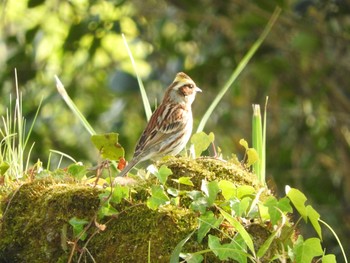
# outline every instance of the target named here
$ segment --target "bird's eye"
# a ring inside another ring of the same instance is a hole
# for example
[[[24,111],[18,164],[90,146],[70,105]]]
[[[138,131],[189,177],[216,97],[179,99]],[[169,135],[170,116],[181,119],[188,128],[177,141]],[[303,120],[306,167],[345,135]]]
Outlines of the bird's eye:
[[[191,84],[187,86],[191,89],[193,89],[193,85]]]

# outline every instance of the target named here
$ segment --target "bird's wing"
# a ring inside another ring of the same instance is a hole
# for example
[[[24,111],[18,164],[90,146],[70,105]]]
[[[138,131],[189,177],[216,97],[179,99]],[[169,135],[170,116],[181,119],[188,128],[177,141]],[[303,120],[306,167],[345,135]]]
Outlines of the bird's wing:
[[[179,105],[168,105],[161,104],[152,115],[150,120],[146,128],[142,134],[136,147],[134,157],[138,156],[143,152],[147,152],[151,147],[155,148],[171,134],[176,133],[183,129],[185,124],[184,125],[182,114],[185,109],[183,107],[179,107]]]

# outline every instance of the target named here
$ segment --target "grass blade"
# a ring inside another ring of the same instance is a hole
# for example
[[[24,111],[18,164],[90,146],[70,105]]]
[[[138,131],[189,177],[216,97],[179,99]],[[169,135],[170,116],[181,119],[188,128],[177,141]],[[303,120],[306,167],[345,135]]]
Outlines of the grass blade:
[[[262,143],[262,123],[261,118],[260,105],[256,104],[253,104],[253,108],[252,129],[252,144],[253,148],[257,151],[259,159],[258,161],[253,164],[253,170],[257,176],[260,182],[264,183],[265,180],[262,177],[262,154],[263,150]]]
[[[72,100],[69,96],[64,87],[62,83],[56,75],[55,74],[56,86],[58,91],[68,106],[72,111],[78,118],[83,125],[90,134],[91,135],[95,135],[96,133],[92,127],[80,111]]]
[[[233,72],[228,80],[212,102],[208,109],[203,116],[198,126],[196,133],[203,131],[204,127],[206,124],[210,116],[224,95],[246,66],[257,50],[265,39],[272,27],[276,21],[281,11],[281,8],[277,7],[271,17],[264,30],[259,37],[246,54]]]
[[[148,122],[152,114],[152,112],[148,98],[144,87],[141,79],[138,73],[138,72],[135,61],[133,57],[130,49],[127,42],[126,38],[124,34],[122,34],[122,37],[127,50],[129,56],[134,70],[136,75],[139,86],[142,99],[144,107],[147,120]]]

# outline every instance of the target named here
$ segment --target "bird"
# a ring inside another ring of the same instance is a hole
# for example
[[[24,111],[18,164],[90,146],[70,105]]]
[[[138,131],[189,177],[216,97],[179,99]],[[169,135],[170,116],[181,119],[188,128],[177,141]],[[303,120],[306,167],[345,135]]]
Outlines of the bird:
[[[166,90],[161,103],[152,115],[146,127],[140,137],[137,144],[132,158],[130,161],[118,175],[118,177],[126,176],[131,169],[136,165],[141,162],[151,159],[155,160],[168,155],[177,155],[186,145],[192,133],[193,123],[192,111],[191,106],[195,99],[197,93],[202,91],[188,75],[182,72],[179,72],[172,83]]]

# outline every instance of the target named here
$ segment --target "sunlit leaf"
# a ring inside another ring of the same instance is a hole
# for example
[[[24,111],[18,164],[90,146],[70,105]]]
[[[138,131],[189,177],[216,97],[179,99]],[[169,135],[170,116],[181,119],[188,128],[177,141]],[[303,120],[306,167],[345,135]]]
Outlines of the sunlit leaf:
[[[247,185],[242,185],[237,188],[237,196],[240,200],[241,199],[246,196],[250,196],[255,194],[256,192],[255,188],[251,186]]]
[[[174,181],[180,184],[191,186],[194,186],[193,182],[191,180],[192,177],[181,177],[177,179],[174,179]]]
[[[162,186],[158,185],[153,185],[151,189],[151,196],[147,201],[147,205],[150,209],[154,210],[158,208],[161,205],[163,205],[169,202],[169,198],[164,191],[164,189]]]
[[[247,210],[250,206],[252,200],[250,197],[246,197],[240,200],[236,199],[237,200],[231,200],[230,203],[230,208],[235,212],[235,216],[244,216],[247,211]]]
[[[305,204],[305,203],[307,199],[305,195],[300,191],[294,188],[288,188],[287,195],[299,213],[303,218],[306,222],[307,220],[307,210]]]
[[[6,162],[2,162],[0,165],[0,175],[4,175],[9,168],[10,167],[8,163]]]
[[[216,198],[216,197],[220,190],[218,184],[219,183],[215,181],[207,182],[206,180],[202,180],[201,190],[205,193],[207,197],[208,203],[209,206],[213,204]]]
[[[116,203],[120,203],[123,199],[127,199],[129,197],[130,191],[129,187],[116,184],[113,189],[113,193],[111,197],[110,202]]]
[[[322,239],[322,231],[319,222],[320,214],[310,205],[309,204],[306,208],[308,217],[310,221],[318,235],[320,239],[321,241]]]
[[[322,263],[335,263],[337,262],[336,259],[335,255],[331,254],[327,254],[329,255],[324,255],[322,258]]]
[[[191,142],[194,146],[195,152],[195,156],[197,157],[201,155],[209,146],[214,140],[214,135],[211,131],[208,136],[207,134],[203,132],[201,132],[194,134],[191,138]]]
[[[321,256],[323,253],[322,247],[321,246],[320,239],[316,238],[310,238],[304,241],[300,235],[293,249],[296,263],[312,262],[313,257]]]
[[[92,135],[91,138],[92,141],[95,146],[100,152],[103,158],[110,160],[119,160],[119,159],[124,157],[124,150],[122,146],[118,143],[118,134],[116,133],[108,133],[104,134]]]
[[[164,185],[166,183],[168,176],[172,174],[171,168],[170,170],[167,166],[163,165],[157,170],[159,171],[155,172],[155,176],[157,177],[160,182],[160,183]]]
[[[218,184],[219,188],[220,189],[223,196],[224,196],[225,200],[228,200],[233,198],[237,196],[236,186],[230,181],[225,180],[221,180]]]

